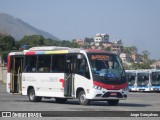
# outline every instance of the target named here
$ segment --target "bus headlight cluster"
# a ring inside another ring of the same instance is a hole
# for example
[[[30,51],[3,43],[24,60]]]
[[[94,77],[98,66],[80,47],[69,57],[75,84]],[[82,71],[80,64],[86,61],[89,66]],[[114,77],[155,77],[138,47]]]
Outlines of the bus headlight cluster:
[[[93,88],[100,90],[104,89],[98,86],[93,86]]]
[[[121,90],[125,91],[130,90],[128,89],[130,88],[126,87]]]

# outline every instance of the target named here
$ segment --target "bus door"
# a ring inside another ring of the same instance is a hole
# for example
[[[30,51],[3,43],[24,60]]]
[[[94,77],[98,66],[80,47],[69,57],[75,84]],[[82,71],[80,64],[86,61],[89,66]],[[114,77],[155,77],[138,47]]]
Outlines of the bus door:
[[[15,56],[11,58],[11,69],[10,84],[10,93],[21,93],[22,89],[21,86],[22,88],[21,84],[22,84],[21,80],[22,74],[23,61],[23,57],[21,57],[17,56],[19,57]]]
[[[66,64],[65,76],[64,89],[64,96],[69,97],[71,97],[75,95],[74,88],[74,82],[76,67],[76,60],[77,58],[75,54],[70,54],[72,55],[67,55]]]

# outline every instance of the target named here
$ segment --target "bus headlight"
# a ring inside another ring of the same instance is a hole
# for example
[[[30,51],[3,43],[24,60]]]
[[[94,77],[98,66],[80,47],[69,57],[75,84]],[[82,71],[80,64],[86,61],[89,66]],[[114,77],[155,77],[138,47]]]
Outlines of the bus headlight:
[[[122,89],[124,91],[128,91],[129,89],[130,88],[126,87]]]
[[[98,90],[102,90],[102,88],[98,86],[94,86],[92,87]]]

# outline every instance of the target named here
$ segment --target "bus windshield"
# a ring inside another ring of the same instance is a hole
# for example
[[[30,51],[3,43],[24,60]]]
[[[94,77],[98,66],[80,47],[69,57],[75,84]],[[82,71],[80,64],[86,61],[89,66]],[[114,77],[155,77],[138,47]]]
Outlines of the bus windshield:
[[[135,84],[136,74],[137,73],[127,73],[126,71],[126,75],[128,82],[129,85],[132,86]]]
[[[93,79],[102,79],[100,80],[114,79],[118,80],[125,76],[125,72],[124,71],[121,63],[119,57],[118,59],[117,55],[104,53],[105,54],[93,53],[95,54],[90,54],[89,57],[91,66],[92,76],[93,74]]]
[[[152,85],[155,86],[160,86],[160,72],[152,72]]]
[[[149,73],[138,73],[138,75],[137,82],[138,86],[147,86],[149,82]]]

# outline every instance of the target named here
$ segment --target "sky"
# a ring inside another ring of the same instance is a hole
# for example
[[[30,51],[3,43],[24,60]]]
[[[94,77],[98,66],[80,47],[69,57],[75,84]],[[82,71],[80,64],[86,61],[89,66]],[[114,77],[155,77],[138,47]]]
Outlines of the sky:
[[[21,19],[26,22],[39,29],[43,30],[52,34],[60,39],[65,40],[70,40],[79,38],[83,39],[86,37],[94,37],[96,33],[104,33],[110,35],[110,41],[115,41],[121,39],[123,42],[124,46],[136,46],[139,53],[146,50],[150,53],[150,59],[160,59],[160,0],[0,0],[0,13],[6,13],[17,18]]]

